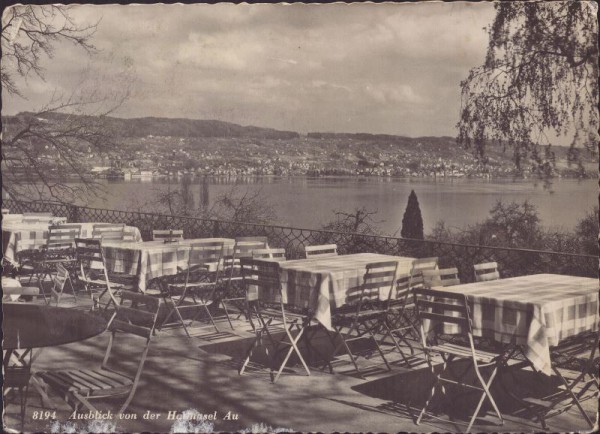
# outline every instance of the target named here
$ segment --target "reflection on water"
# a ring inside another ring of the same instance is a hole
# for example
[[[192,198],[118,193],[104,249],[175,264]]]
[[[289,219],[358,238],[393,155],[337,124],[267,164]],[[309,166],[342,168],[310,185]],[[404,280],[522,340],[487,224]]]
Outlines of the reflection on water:
[[[520,202],[528,200],[535,205],[545,226],[561,226],[571,229],[583,215],[597,203],[597,180],[555,180],[549,190],[543,184],[528,180],[414,179],[382,178],[346,178],[342,177],[322,178],[298,177],[240,177],[236,178],[209,178],[211,200],[232,188],[253,190],[260,189],[262,193],[276,208],[279,218],[279,224],[310,228],[317,228],[332,219],[334,210],[349,211],[364,206],[370,210],[377,210],[376,220],[384,220],[380,225],[384,232],[391,234],[399,231],[403,214],[410,191],[414,189],[418,197],[424,220],[425,232],[430,231],[438,220],[443,219],[449,226],[462,227],[479,222],[488,216],[490,208],[499,200]],[[115,209],[136,209],[154,200],[158,192],[168,191],[169,180],[155,180],[150,182],[105,181],[108,193],[105,198],[92,198],[88,205],[93,207]],[[198,204],[201,188],[201,180],[196,180],[191,188]],[[177,181],[172,179],[170,189],[176,188]]]

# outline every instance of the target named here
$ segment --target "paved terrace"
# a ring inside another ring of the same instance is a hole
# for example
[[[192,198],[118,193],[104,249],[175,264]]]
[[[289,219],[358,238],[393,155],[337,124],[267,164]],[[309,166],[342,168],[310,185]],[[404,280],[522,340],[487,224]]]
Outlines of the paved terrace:
[[[473,399],[460,398],[445,406],[441,416],[444,420],[427,418],[418,426],[412,421],[426,398],[433,377],[421,356],[417,353],[410,367],[396,359],[393,370],[376,372],[365,380],[356,377],[348,364],[343,364],[332,374],[315,369],[309,378],[298,368],[286,370],[277,383],[271,384],[268,370],[254,370],[242,376],[237,373],[238,363],[253,336],[247,323],[237,320],[234,332],[223,320],[220,336],[201,328],[194,329],[193,338],[186,337],[182,329],[165,330],[157,334],[153,341],[138,390],[127,411],[138,419],[101,421],[67,421],[72,410],[57,396],[51,395],[57,406],[57,421],[34,420],[34,413],[43,410],[36,392],[30,388],[24,432],[92,431],[143,432],[277,431],[366,432],[440,432],[465,430],[467,418],[474,408]],[[87,341],[44,349],[34,366],[35,370],[75,368],[91,368],[99,366],[108,340],[108,332]],[[542,430],[530,414],[519,413],[519,408],[497,387],[494,392],[501,410],[507,420],[501,428],[492,415],[478,421],[474,427],[476,431],[530,432]],[[587,426],[576,409],[572,409],[548,421],[551,431],[587,431]],[[167,420],[169,411],[217,415],[216,421],[189,421]],[[19,406],[14,402],[5,406],[4,425],[20,429]],[[540,392],[542,387],[534,373],[523,371],[518,378],[522,385]],[[126,369],[132,346],[121,346],[116,349]],[[89,298],[82,294],[76,307],[65,299],[64,307],[89,309]],[[583,404],[590,415],[595,412],[596,403],[589,400]],[[99,407],[116,412],[117,405],[102,406],[98,400]],[[148,412],[159,415],[153,420],[142,418]],[[448,413],[464,424],[458,424],[448,421]],[[230,411],[231,419],[225,419]]]

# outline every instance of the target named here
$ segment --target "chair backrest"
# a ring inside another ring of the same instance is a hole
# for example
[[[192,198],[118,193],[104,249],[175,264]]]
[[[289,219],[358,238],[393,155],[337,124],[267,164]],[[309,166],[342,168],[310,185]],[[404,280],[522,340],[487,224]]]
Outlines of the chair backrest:
[[[438,266],[438,257],[429,257],[427,258],[418,258],[414,260],[412,266],[413,274],[425,270],[435,270]]]
[[[429,257],[427,258],[418,258],[413,261],[411,270],[410,275],[410,280],[409,284],[410,288],[424,287],[423,271],[428,270],[433,270],[437,269],[438,265],[438,257]]]
[[[153,240],[158,241],[173,242],[185,239],[183,238],[183,230],[165,229],[167,230],[153,230],[152,235],[153,233]]]
[[[111,234],[122,233],[124,232],[125,224],[103,223],[95,223],[92,228],[92,238],[97,239],[101,239],[104,234]],[[116,235],[111,235],[114,236]]]
[[[68,249],[74,247],[75,239],[80,236],[81,228],[81,224],[65,224],[63,225],[50,226],[48,232],[48,238],[46,246],[48,250],[59,250]]]
[[[486,263],[474,264],[474,276],[476,282],[496,280],[500,278],[500,275],[498,270],[498,266],[497,262],[490,262]]]
[[[367,264],[366,271],[363,278],[363,283],[360,290],[359,299],[355,301],[353,295],[355,294],[348,294],[348,304],[360,303],[359,310],[368,305],[388,303],[394,294],[394,286],[398,265],[398,261],[384,261]]]
[[[76,238],[75,241],[75,248],[76,258],[79,265],[81,275],[80,278],[86,278],[91,270],[102,272],[104,281],[109,289],[109,294],[112,299],[113,295],[110,284],[107,272],[105,266],[105,262],[101,244],[101,240]]]
[[[275,261],[268,261],[246,257],[240,258],[240,263],[243,281],[247,292],[247,296],[249,300],[254,300],[260,296],[263,299],[276,301],[277,299],[281,300],[281,285],[279,276],[280,272],[279,262]]]
[[[209,265],[214,264],[214,270],[215,272],[214,281],[218,280],[221,269],[219,265],[222,257],[224,244],[221,240],[217,242],[204,242],[194,243],[191,247],[189,251],[188,269],[187,270],[190,278],[194,281],[194,273],[200,272],[200,273],[205,275],[207,270],[209,272]]]
[[[236,259],[240,259],[245,257],[251,259],[253,250],[262,249],[266,249],[266,243],[262,241],[240,241],[236,240],[233,251],[233,257]]]
[[[470,314],[465,294],[422,288],[417,288],[413,290],[417,317],[421,326],[421,330],[422,344],[427,347],[427,337],[433,335],[434,337],[438,335],[447,333],[463,335],[468,335],[471,346],[473,349],[472,332],[472,326]]]
[[[305,258],[318,257],[322,257],[335,256],[338,254],[337,249],[337,244],[329,244],[325,245],[319,245],[305,246]]]
[[[124,231],[103,231],[101,234],[100,238],[102,242],[109,241],[124,241],[125,234]]]
[[[103,252],[101,246],[101,241],[97,239],[90,239],[76,238],[75,243],[76,257],[79,263],[89,266],[93,263],[100,263],[96,265],[104,265],[104,259]]]
[[[122,290],[120,293],[120,301],[115,307],[115,311],[107,327],[110,332],[121,332],[143,337],[149,342],[153,335],[160,306],[160,299],[158,298],[130,291]]]
[[[448,268],[446,269],[425,270],[422,272],[424,283],[425,288],[439,287],[445,287],[449,286],[458,285],[461,283],[458,274],[458,268]]]
[[[24,212],[23,215],[23,217],[51,217],[54,215],[50,212]]]
[[[264,236],[246,236],[244,237],[236,237],[235,239],[236,243],[253,242],[259,242],[264,244],[264,248],[268,248],[268,237]]]
[[[286,261],[286,254],[285,249],[281,248],[272,248],[270,249],[257,249],[252,251],[252,258],[257,259],[273,259],[279,261]]]
[[[403,313],[404,309],[409,302],[412,302],[412,290],[413,288],[412,283],[413,281],[411,273],[402,273],[397,275],[396,276],[395,293],[390,302],[396,305],[400,306],[401,311],[399,313],[398,318],[401,318]]]

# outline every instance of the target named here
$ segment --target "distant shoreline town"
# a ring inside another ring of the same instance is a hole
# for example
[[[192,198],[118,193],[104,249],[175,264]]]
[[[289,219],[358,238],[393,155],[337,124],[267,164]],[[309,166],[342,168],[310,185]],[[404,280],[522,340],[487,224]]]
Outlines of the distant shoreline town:
[[[294,132],[238,125],[220,121],[158,118],[121,119],[107,117],[102,120],[105,129],[111,132],[114,142],[104,153],[83,145],[79,153],[84,173],[91,177],[130,181],[145,181],[177,177],[192,177],[314,176],[394,177],[399,178],[529,178],[534,176],[534,167],[525,167],[518,171],[510,153],[504,152],[501,146],[489,146],[486,152],[486,163],[475,157],[471,151],[459,146],[453,137],[429,137],[413,138],[382,134],[350,133],[309,133],[304,135]],[[555,163],[552,169],[552,176],[566,178],[585,177],[596,173],[597,165],[596,158],[585,163],[585,167],[568,161],[568,147],[552,147],[552,153]],[[37,150],[37,157],[51,176],[69,178],[71,171],[67,163],[56,159],[49,148],[40,146]],[[21,117],[33,118],[46,125],[63,123],[65,114],[54,113],[51,118],[40,118],[31,114],[4,117],[6,134],[18,129]],[[26,167],[15,176],[28,176]]]

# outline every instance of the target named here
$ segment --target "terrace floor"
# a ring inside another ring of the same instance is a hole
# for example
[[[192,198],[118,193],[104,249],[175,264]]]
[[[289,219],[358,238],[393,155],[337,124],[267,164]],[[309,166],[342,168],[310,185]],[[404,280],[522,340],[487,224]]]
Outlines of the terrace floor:
[[[206,329],[194,331],[194,337],[187,338],[182,329],[160,331],[153,340],[137,392],[127,411],[131,419],[100,421],[69,421],[70,409],[58,396],[52,395],[58,409],[56,421],[34,419],[35,412],[43,410],[36,392],[30,389],[24,432],[78,432],[82,431],[101,432],[191,432],[234,431],[261,432],[272,431],[368,432],[456,432],[465,430],[467,417],[474,407],[471,399],[456,399],[439,414],[441,419],[425,418],[418,427],[413,420],[426,399],[433,376],[418,352],[410,368],[397,357],[391,372],[383,371],[370,375],[366,381],[354,375],[349,363],[341,367],[333,374],[314,369],[309,377],[298,367],[285,371],[276,384],[271,383],[268,370],[254,370],[241,376],[237,374],[238,363],[253,336],[247,323],[236,321],[234,332],[222,320],[222,335],[208,335]],[[44,349],[34,365],[34,370],[96,367],[100,365],[109,335],[105,333],[87,341]],[[531,414],[519,413],[520,408],[499,389],[494,389],[498,404],[505,417],[504,425],[500,426],[492,415],[478,421],[474,427],[475,431],[531,432],[543,430]],[[549,420],[550,431],[590,431],[576,408]],[[21,431],[18,405],[14,402],[5,404],[4,426]],[[174,411],[191,415],[198,413],[217,416],[215,421],[185,421],[168,419],[168,413]],[[524,371],[518,374],[521,385],[534,390],[543,386],[538,375]],[[120,360],[129,361],[135,347],[133,341],[119,347],[117,354]],[[596,403],[589,399],[583,404],[588,414],[596,414]],[[87,309],[85,296],[80,296],[78,309]],[[448,412],[461,423],[448,421]],[[118,410],[117,405],[107,405],[114,413]]]

